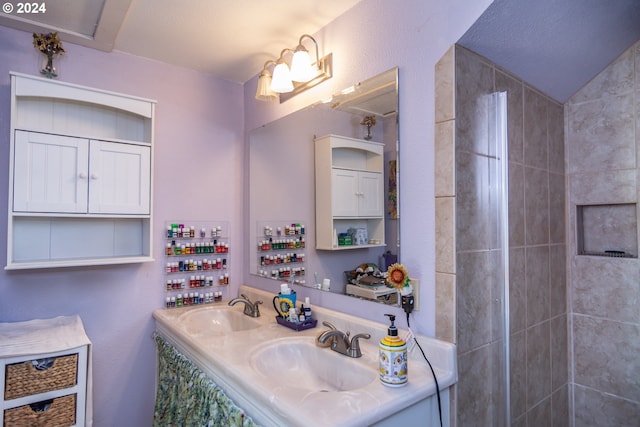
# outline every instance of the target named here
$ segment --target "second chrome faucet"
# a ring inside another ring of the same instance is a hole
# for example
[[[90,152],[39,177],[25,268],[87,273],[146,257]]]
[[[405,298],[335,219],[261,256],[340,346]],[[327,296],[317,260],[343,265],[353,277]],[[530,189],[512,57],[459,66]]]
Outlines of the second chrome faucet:
[[[350,338],[350,333],[339,331],[330,323],[324,320],[323,325],[329,328],[329,329],[322,332],[317,336],[316,341],[318,345],[323,347],[330,346],[332,350],[353,358],[357,358],[362,356],[359,343],[359,338],[370,339],[370,334],[366,333],[357,334]]]
[[[244,303],[244,314],[251,317],[260,317],[259,305],[263,302],[259,300],[255,302],[251,302],[249,298],[242,293],[240,298],[236,298],[229,301],[228,306],[232,306],[238,303]]]

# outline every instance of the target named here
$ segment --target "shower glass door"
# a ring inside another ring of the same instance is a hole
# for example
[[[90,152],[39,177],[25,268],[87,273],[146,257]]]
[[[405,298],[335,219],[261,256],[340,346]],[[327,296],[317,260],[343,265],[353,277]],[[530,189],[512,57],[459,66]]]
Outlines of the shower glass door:
[[[510,352],[509,329],[509,203],[507,117],[507,92],[496,92],[489,95],[488,124],[490,201],[492,214],[490,219],[493,239],[491,260],[494,264],[492,270],[492,299],[494,306],[493,345],[496,351],[495,356],[498,362],[494,372],[494,378],[492,402],[493,408],[493,418],[495,426],[510,426]]]

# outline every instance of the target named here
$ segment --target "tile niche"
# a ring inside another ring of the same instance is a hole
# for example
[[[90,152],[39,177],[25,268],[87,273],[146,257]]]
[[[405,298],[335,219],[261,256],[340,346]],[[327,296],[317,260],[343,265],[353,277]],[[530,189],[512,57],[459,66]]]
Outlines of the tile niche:
[[[637,210],[635,202],[622,204],[577,205],[576,223],[577,227],[577,247],[578,255],[585,255],[630,258],[638,258]]]

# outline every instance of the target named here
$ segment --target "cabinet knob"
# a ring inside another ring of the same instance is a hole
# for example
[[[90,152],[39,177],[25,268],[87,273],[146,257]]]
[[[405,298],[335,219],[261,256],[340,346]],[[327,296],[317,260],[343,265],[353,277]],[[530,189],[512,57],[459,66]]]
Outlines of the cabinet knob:
[[[90,177],[93,180],[95,180],[99,178],[98,174],[92,173]]]
[[[83,172],[80,172],[79,174],[79,178],[81,179],[85,179],[87,178],[87,174]]]

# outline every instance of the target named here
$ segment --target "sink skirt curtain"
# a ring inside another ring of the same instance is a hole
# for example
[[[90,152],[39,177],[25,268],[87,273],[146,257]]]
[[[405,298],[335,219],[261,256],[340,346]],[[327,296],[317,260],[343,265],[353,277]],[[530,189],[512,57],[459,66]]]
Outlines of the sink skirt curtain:
[[[227,397],[217,385],[174,347],[157,334],[154,334],[158,352],[158,382],[153,427],[172,426],[196,426],[209,427],[220,426],[257,427],[253,420],[249,417]]]

